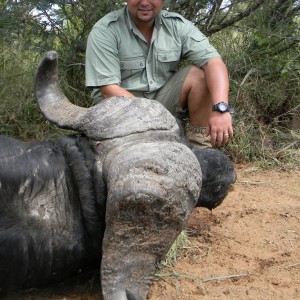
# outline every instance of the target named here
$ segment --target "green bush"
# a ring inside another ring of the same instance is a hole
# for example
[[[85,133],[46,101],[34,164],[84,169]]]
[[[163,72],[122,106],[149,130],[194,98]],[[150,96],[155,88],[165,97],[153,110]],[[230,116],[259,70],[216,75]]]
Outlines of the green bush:
[[[41,113],[38,107],[35,99],[34,82],[35,73],[37,64],[40,58],[38,55],[34,56],[31,51],[26,51],[21,47],[6,47],[2,45],[2,50],[0,54],[1,61],[0,70],[0,133],[18,138],[24,141],[36,139],[40,140],[62,134],[63,130],[57,128],[48,122]]]

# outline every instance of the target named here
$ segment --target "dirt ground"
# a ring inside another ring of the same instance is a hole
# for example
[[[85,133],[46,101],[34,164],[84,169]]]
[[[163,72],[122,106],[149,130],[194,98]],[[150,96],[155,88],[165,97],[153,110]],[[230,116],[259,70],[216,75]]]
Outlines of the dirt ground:
[[[149,300],[184,300],[237,299],[269,300],[284,299],[300,299],[300,170],[295,170],[288,172],[281,170],[270,170],[264,171],[257,167],[237,165],[238,180],[221,206],[211,212],[205,209],[195,209],[190,219],[188,229],[190,245],[182,251],[173,268],[164,268],[152,286],[149,293]],[[14,295],[10,299],[81,299],[93,300],[100,299],[99,276],[95,275],[84,280],[80,279],[44,290],[33,290]]]
[[[183,257],[178,261],[173,270],[165,271],[172,274],[153,284],[150,293],[150,300],[175,299],[185,300],[212,299],[266,299],[270,300],[283,299],[300,299],[300,171],[294,171],[289,173],[280,171],[262,171],[252,166],[237,166],[238,179],[232,190],[221,206],[211,212],[204,209],[195,209],[189,223],[189,230],[191,237],[191,243],[190,248],[186,250]]]

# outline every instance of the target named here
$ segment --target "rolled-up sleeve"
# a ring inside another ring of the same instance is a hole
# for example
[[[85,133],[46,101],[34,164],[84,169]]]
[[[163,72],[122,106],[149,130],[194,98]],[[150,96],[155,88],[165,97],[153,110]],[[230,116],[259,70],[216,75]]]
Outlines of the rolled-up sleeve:
[[[183,45],[182,52],[183,57],[189,60],[193,64],[199,66],[197,67],[201,67],[212,59],[221,56],[218,52],[209,42],[208,38],[202,33],[188,20],[184,25],[182,32]]]
[[[120,66],[120,62],[117,47],[118,40],[116,34],[111,30],[106,27],[101,25],[93,28],[89,35],[87,43],[85,71],[86,81],[85,83],[87,87],[97,87],[105,85],[114,84],[120,84],[121,80]]]

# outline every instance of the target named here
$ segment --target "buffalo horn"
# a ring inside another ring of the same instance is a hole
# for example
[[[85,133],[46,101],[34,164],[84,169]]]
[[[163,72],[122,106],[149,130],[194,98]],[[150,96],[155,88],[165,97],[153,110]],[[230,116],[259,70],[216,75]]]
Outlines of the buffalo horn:
[[[57,60],[58,54],[54,51],[50,51],[45,54],[38,67],[35,86],[36,90],[36,95],[39,107],[48,120],[60,127],[70,129],[81,132],[93,139],[98,140],[118,138],[137,133],[161,131],[167,132],[169,136],[172,132],[177,134],[178,126],[175,119],[161,104],[156,101],[150,101],[147,99],[131,97],[112,97],[106,101],[102,101],[98,104],[89,108],[85,108],[74,105],[63,95],[59,86],[57,71]]]
[[[62,128],[77,130],[77,125],[84,114],[86,113],[87,109],[73,104],[66,98],[59,87],[57,67],[58,54],[54,51],[49,51],[43,57],[38,67],[35,82],[36,97],[39,106],[42,112],[48,120]]]

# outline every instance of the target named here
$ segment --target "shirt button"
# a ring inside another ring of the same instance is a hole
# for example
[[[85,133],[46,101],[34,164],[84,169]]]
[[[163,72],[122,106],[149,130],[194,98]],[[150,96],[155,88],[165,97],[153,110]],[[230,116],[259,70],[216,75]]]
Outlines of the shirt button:
[[[166,56],[164,56],[163,59],[166,60]]]
[[[140,66],[143,66],[143,63],[140,63]]]
[[[150,84],[153,84],[153,81],[150,81]]]

